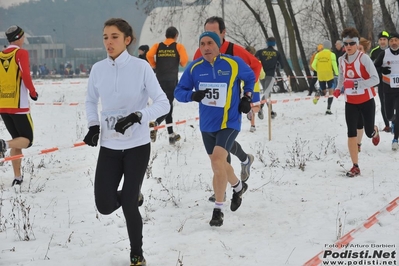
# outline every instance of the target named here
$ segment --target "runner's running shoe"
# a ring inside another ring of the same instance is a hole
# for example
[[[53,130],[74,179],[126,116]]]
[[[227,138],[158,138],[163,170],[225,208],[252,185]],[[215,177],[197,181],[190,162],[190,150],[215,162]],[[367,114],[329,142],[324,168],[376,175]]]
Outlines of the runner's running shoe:
[[[354,165],[351,169],[351,170],[346,173],[346,176],[350,177],[354,177],[360,175],[360,171],[359,167]]]
[[[219,226],[223,225],[223,221],[224,215],[220,208],[214,208],[212,218],[209,223],[211,227],[212,226]]]
[[[239,192],[235,192],[233,189],[233,196],[231,200],[231,204],[230,207],[231,211],[236,211],[240,206],[242,202],[242,195],[247,191],[248,187],[248,185],[244,182],[242,182],[242,188]]]
[[[380,140],[379,132],[377,127],[375,125],[374,129],[375,127],[375,132],[373,137],[372,138],[372,143],[376,146],[379,144]]]
[[[395,151],[399,149],[398,139],[393,139],[392,144],[392,150]]]
[[[129,265],[134,266],[145,266],[147,265],[146,262],[145,258],[142,256],[134,255],[132,256],[131,254],[131,264]]]
[[[169,144],[171,145],[173,145],[182,138],[181,137],[179,134],[173,133],[169,136]]]
[[[248,179],[250,175],[251,164],[252,165],[254,161],[254,156],[251,154],[247,154],[248,158],[248,162],[247,164],[241,163],[241,181],[246,182]]]
[[[157,137],[157,129],[154,129],[150,131],[150,137],[152,142],[155,142]],[[153,128],[159,125],[158,124],[156,121],[151,121],[150,123],[149,121],[149,127],[151,128]]]

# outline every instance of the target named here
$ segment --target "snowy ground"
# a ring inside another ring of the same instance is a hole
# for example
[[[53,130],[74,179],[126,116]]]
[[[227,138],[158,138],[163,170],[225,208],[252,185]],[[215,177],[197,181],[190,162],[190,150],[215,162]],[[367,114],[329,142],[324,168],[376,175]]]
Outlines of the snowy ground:
[[[346,127],[344,116],[344,98],[334,100],[331,117],[325,115],[326,101],[322,98],[316,106],[303,94],[272,95],[278,102],[273,106],[278,115],[272,122],[272,140],[269,142],[267,120],[256,120],[257,132],[249,133],[249,121],[245,118],[238,139],[245,151],[256,156],[248,184],[250,189],[244,196],[242,206],[234,213],[229,210],[230,201],[226,201],[224,226],[212,229],[208,224],[214,205],[206,200],[212,193],[210,163],[202,144],[198,123],[193,120],[174,128],[183,137],[178,146],[169,146],[165,129],[160,131],[157,142],[152,144],[151,168],[143,185],[145,201],[141,211],[144,221],[144,253],[149,266],[246,265],[302,265],[347,232],[360,227],[371,216],[399,196],[398,153],[391,150],[392,134],[381,132],[381,143],[376,148],[365,136],[360,157],[361,177],[346,178],[344,172],[351,167],[347,146]],[[25,152],[23,163],[25,180],[19,191],[11,187],[13,176],[10,162],[6,162],[0,169],[0,265],[128,265],[129,243],[121,209],[106,217],[98,213],[94,204],[93,189],[94,174],[98,149],[87,146],[72,148],[73,143],[81,142],[86,132],[84,101],[87,79],[60,80],[53,84],[48,80],[36,85],[42,105],[31,105],[35,128],[35,144]],[[382,249],[389,253],[399,248],[399,207],[378,216],[378,222],[368,229],[359,231],[350,244],[368,245],[375,244],[396,246]],[[193,118],[198,115],[196,103],[175,103],[174,121]],[[59,151],[39,156],[40,150],[59,146]],[[0,138],[10,139],[1,121]],[[233,156],[232,164],[238,174],[240,170],[240,162]],[[380,111],[376,111],[376,125],[383,127]],[[301,98],[297,101],[282,102],[282,99]],[[61,101],[63,105],[52,105]],[[339,234],[339,223],[343,228]],[[70,106],[71,101],[79,104]],[[232,195],[229,187],[228,198]],[[30,241],[22,241],[27,236]]]

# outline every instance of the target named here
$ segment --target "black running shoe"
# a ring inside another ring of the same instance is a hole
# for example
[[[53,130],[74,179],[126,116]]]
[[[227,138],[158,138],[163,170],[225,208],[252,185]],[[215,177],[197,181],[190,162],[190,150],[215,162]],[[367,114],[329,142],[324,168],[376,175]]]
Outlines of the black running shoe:
[[[219,226],[223,225],[223,221],[224,215],[220,208],[214,208],[212,218],[209,223],[211,227],[212,226]]]
[[[138,199],[138,205],[139,207],[143,205],[144,199],[144,197],[142,193],[140,191]]]
[[[14,179],[12,183],[12,186],[17,185],[21,185],[23,181],[23,179],[19,180],[18,179]]]
[[[179,141],[181,138],[181,136],[179,134],[173,133],[173,136],[170,136],[169,139],[169,144],[171,145],[173,145],[177,142],[175,141]]]
[[[150,136],[151,142],[155,142],[157,137],[157,129],[152,129],[150,132]],[[149,121],[149,127],[151,128],[153,128],[159,125],[158,124],[156,121],[151,121],[150,123]]]
[[[233,189],[233,196],[231,200],[231,204],[230,207],[231,211],[235,211],[240,207],[242,200],[242,196],[246,191],[248,187],[248,185],[244,182],[242,182],[242,188],[239,192],[235,192]]]
[[[130,258],[131,264],[129,265],[133,266],[137,266],[139,265],[141,266],[145,266],[147,265],[146,262],[145,258],[142,256],[136,255],[131,256],[131,260]]]

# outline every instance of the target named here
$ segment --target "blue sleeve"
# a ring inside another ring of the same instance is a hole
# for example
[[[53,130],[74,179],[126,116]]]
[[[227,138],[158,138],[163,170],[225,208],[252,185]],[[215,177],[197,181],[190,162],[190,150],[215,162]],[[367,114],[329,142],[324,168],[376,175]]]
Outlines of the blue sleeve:
[[[194,83],[191,71],[192,67],[191,63],[185,70],[182,75],[175,89],[174,94],[175,97],[177,101],[182,102],[191,102],[192,100],[191,98],[193,93]]]
[[[252,94],[254,89],[255,83],[255,75],[252,69],[240,58],[236,57],[236,60],[239,66],[238,78],[243,81],[244,81],[244,85],[243,89],[244,93],[251,92]]]

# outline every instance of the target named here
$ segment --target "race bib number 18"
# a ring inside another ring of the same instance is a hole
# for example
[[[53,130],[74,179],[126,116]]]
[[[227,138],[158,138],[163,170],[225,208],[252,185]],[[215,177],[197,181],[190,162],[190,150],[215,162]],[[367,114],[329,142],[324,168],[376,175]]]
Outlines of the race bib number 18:
[[[205,83],[201,82],[199,85],[199,90],[204,90],[208,89],[208,91],[205,96],[205,98],[201,101],[204,105],[223,108],[224,107],[226,103],[227,91],[227,84],[225,83]]]
[[[131,128],[133,127],[126,129],[125,134],[121,134],[115,131],[115,125],[118,119],[119,119],[128,115],[128,114],[127,110],[112,110],[108,111],[102,111],[101,114],[101,137],[103,140],[118,139],[126,139],[131,137],[132,133]]]

